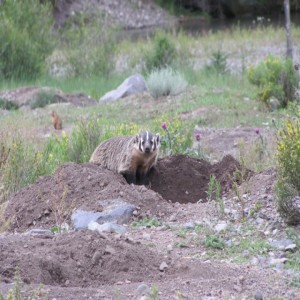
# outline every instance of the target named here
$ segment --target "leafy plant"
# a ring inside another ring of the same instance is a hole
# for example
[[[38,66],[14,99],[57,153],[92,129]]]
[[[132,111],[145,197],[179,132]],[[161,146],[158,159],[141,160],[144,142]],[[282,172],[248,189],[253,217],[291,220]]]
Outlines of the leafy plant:
[[[268,100],[273,97],[277,99],[282,107],[286,107],[289,102],[295,100],[295,90],[298,84],[297,77],[293,65],[292,61],[289,59],[280,59],[273,56],[269,55],[266,60],[261,62],[255,66],[250,66],[247,72],[247,76],[250,82],[258,86],[259,88],[258,99],[267,105],[269,105]]]
[[[214,235],[206,235],[204,242],[204,245],[209,248],[222,249],[225,247],[225,242],[221,239],[218,237]]]
[[[40,91],[39,93],[35,95],[33,99],[30,101],[30,105],[31,109],[40,108],[42,108],[49,104],[56,103],[58,102],[57,98],[54,92],[52,91]]]
[[[10,110],[14,110],[18,109],[18,105],[11,101],[5,100],[7,99],[1,99],[0,97],[0,107],[1,109]]]
[[[164,68],[152,70],[147,79],[147,84],[150,94],[156,99],[162,96],[175,95],[182,93],[187,87],[187,83],[183,76],[178,72],[175,71],[169,67]]]
[[[227,70],[227,62],[228,54],[225,54],[220,48],[211,53],[210,64],[206,66],[206,69],[209,71],[213,71],[217,73],[225,73]]]
[[[150,218],[146,217],[141,220],[132,222],[131,226],[132,225],[134,227],[143,227],[141,226],[150,227],[156,227],[161,226],[161,221],[160,223],[157,219],[153,218]]]
[[[300,223],[300,205],[299,207],[300,199],[300,181],[299,177],[300,171],[300,109],[296,117],[288,119],[284,122],[282,127],[278,132],[277,151],[276,155],[278,175],[278,179],[276,187],[277,204],[279,213],[288,224],[296,224]]]
[[[0,20],[0,42],[1,46],[0,57],[0,77],[7,79],[34,78],[42,74],[45,66],[45,58],[53,51],[55,44],[55,37],[52,32],[52,27],[54,20],[52,14],[52,6],[44,0],[42,4],[39,0],[26,1],[16,0],[6,0],[1,3]]]
[[[108,27],[106,18],[104,15],[98,14],[87,21],[87,16],[83,13],[81,14],[77,14],[70,18],[62,30],[62,42],[61,47],[65,55],[67,62],[75,76],[88,77],[95,75],[108,77],[114,69],[114,58],[116,50],[115,34],[115,30],[112,26]]]
[[[164,154],[168,155],[183,154],[188,154],[191,152],[192,138],[191,130],[190,130],[184,126],[183,121],[177,117],[167,122],[161,122],[161,129],[163,129],[163,132],[161,136],[161,150]],[[164,115],[163,118],[167,118]]]
[[[210,178],[209,185],[208,183],[207,200],[209,201],[213,201],[213,200],[217,202],[220,208],[221,213],[224,214],[224,202],[222,198],[221,191],[221,185],[214,175],[211,175]]]
[[[166,68],[167,66],[171,66],[177,57],[177,51],[175,45],[172,41],[170,35],[165,32],[161,31],[157,31],[154,37],[153,44],[152,48],[151,48],[145,52],[145,65],[146,71],[150,72],[155,69]]]

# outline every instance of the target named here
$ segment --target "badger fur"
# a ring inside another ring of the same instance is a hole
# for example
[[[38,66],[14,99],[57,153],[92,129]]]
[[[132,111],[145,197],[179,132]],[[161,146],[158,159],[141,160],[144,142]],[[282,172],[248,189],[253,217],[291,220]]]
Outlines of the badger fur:
[[[149,183],[148,175],[152,167],[156,164],[160,145],[160,134],[154,134],[148,131],[144,131],[134,136],[120,136],[109,139],[103,142],[96,148],[91,157],[90,162],[94,163],[100,166],[119,173],[123,175],[129,184],[131,183],[136,184],[148,185]]]

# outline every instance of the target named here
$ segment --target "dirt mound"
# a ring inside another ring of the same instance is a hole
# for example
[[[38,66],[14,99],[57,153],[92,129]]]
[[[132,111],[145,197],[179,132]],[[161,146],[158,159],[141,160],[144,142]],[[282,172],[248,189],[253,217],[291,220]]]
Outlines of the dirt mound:
[[[11,218],[10,231],[23,232],[30,228],[47,228],[65,222],[70,223],[70,216],[74,208],[78,209],[99,211],[103,210],[102,201],[110,199],[120,198],[136,206],[139,212],[139,217],[150,216],[159,218],[169,215],[171,210],[171,204],[166,201],[185,203],[194,203],[201,199],[206,199],[210,176],[214,174],[221,183],[223,190],[227,190],[232,182],[233,174],[240,166],[238,162],[230,156],[225,157],[221,162],[213,165],[206,161],[180,155],[171,157],[166,157],[159,160],[157,166],[150,176],[151,190],[143,186],[128,185],[124,178],[120,175],[92,164],[77,164],[71,163],[58,168],[53,176],[43,177],[36,183],[23,189],[11,196],[5,213],[7,218]]]
[[[125,179],[120,175],[92,164],[79,164],[71,163],[58,168],[53,176],[43,177],[36,183],[24,188],[11,196],[5,212],[6,218],[12,218],[10,230],[21,232],[25,231],[30,228],[49,228],[59,223],[65,222],[70,223],[70,216],[73,209],[76,208],[86,210],[102,211],[103,208],[101,204],[102,200],[121,198],[125,201],[136,206],[141,216],[150,215],[159,217],[169,213],[170,205],[157,193],[142,186],[128,185]]]
[[[29,106],[31,101],[40,95],[49,95],[53,97],[51,103],[68,103],[72,104],[76,106],[83,106],[81,107],[87,106],[96,105],[97,101],[94,99],[81,93],[68,94],[61,91],[62,90],[54,89],[49,87],[45,87],[39,88],[41,87],[30,86],[32,87],[24,87],[12,90],[9,90],[0,92],[0,98],[6,101],[11,102],[18,107],[25,106]]]
[[[159,160],[157,166],[150,175],[151,187],[154,191],[158,192],[165,199],[173,202],[186,203],[194,203],[201,199],[204,200],[207,196],[208,185],[211,175],[215,175],[216,178],[221,184],[223,192],[227,190],[231,187],[234,172],[238,169],[241,169],[239,162],[229,155],[223,158],[222,161],[212,165],[208,162],[204,160],[200,160],[182,155],[170,156]]]
[[[148,274],[148,278],[158,278],[160,274],[159,266],[163,259],[159,255],[152,252],[143,245],[138,245],[125,238],[104,238],[95,232],[82,230],[78,232],[73,232],[60,235],[48,239],[21,234],[4,236],[0,236],[0,269],[1,279],[6,282],[12,281],[15,275],[15,269],[18,265],[22,281],[26,283],[41,283],[47,285],[72,286],[98,286],[100,281],[103,284],[115,284],[119,281],[129,280],[132,282],[138,282],[142,280],[144,274]]]

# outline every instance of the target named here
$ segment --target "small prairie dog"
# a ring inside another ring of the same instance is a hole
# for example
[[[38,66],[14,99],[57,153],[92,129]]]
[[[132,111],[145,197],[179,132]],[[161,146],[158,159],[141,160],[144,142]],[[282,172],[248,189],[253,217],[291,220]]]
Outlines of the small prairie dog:
[[[53,125],[56,130],[61,130],[62,128],[62,121],[58,114],[54,111],[53,110],[51,114],[52,120]]]

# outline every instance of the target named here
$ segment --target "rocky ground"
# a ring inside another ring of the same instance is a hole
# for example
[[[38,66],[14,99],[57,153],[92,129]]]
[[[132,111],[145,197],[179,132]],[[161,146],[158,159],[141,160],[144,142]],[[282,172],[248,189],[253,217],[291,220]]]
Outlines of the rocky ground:
[[[237,161],[239,156],[238,143],[242,138],[249,147],[256,143],[258,138],[254,128],[218,129],[198,129],[201,133],[201,146],[209,150],[214,163],[183,156],[162,157],[152,175],[150,187],[128,185],[122,176],[90,164],[67,164],[59,168],[54,175],[41,178],[34,184],[24,188],[12,195],[3,207],[5,217],[1,227],[4,232],[0,236],[0,270],[1,280],[0,291],[4,294],[15,285],[16,268],[22,281],[20,285],[22,297],[35,293],[34,299],[300,299],[298,272],[286,267],[291,261],[291,256],[299,250],[294,240],[286,234],[286,226],[278,216],[274,194],[276,174],[273,168],[259,173],[246,171]],[[132,214],[116,228],[112,227],[97,231],[85,229],[75,231],[71,217],[76,209],[102,214],[111,204],[119,206],[120,201],[134,206]],[[222,194],[208,193],[211,174],[215,176],[221,184]],[[272,141],[272,131],[261,131],[266,140]],[[55,228],[62,228],[64,232],[53,234]],[[244,174],[243,179],[237,176],[237,171]]]

